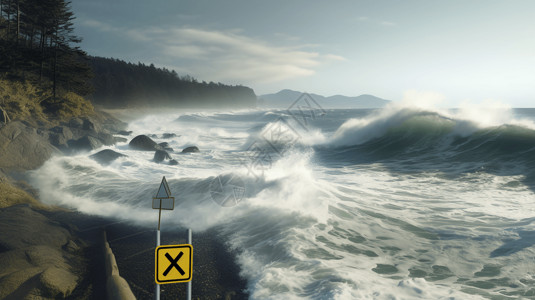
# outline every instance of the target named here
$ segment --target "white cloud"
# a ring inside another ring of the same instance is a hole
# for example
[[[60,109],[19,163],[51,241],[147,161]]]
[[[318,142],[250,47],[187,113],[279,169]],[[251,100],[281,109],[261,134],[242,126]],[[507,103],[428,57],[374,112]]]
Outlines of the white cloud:
[[[89,19],[83,19],[85,20],[81,20],[80,24],[83,26],[90,27],[96,29],[100,31],[107,32],[115,31],[118,29],[116,28],[115,28],[106,23],[101,22],[96,20]]]
[[[189,73],[204,79],[226,82],[245,83],[243,84],[274,82],[311,75],[315,74],[315,68],[322,64],[345,60],[342,56],[330,54],[322,54],[308,50],[312,45],[281,46],[259,39],[245,36],[242,30],[238,29],[225,31],[207,30],[187,27],[134,29],[123,30],[115,29],[100,22],[87,21],[83,24],[105,32],[115,31],[119,34],[127,36],[130,40],[142,42],[152,49],[154,63],[161,65],[183,65],[182,69],[190,70]]]

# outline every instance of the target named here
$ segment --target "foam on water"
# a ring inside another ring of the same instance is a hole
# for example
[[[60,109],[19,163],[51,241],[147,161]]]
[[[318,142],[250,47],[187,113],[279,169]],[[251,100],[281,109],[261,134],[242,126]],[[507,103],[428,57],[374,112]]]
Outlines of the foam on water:
[[[128,124],[134,134],[156,134],[155,141],[169,143],[176,151],[170,154],[179,161],[180,166],[153,163],[153,152],[132,151],[125,142],[109,148],[127,155],[104,167],[89,158],[90,152],[67,157],[54,157],[30,175],[32,184],[39,190],[42,201],[76,209],[82,212],[130,220],[149,227],[156,226],[157,211],[151,209],[151,198],[156,192],[162,176],[166,177],[176,201],[175,210],[164,215],[164,226],[189,226],[196,232],[214,227],[234,252],[252,299],[480,299],[530,296],[534,282],[535,206],[533,175],[529,169],[535,161],[531,142],[532,130],[530,120],[518,120],[512,115],[500,119],[469,115],[466,110],[446,111],[429,108],[401,106],[377,111],[330,111],[323,119],[312,122],[309,128],[301,128],[286,112],[244,111],[229,113],[190,113],[180,112],[146,116]],[[267,146],[276,148],[277,144],[265,139],[265,130],[281,124],[279,132],[290,133],[292,147],[268,153],[271,160],[265,169],[253,176],[243,161],[252,152],[249,145],[256,141],[267,141]],[[236,206],[222,207],[212,198],[211,185],[217,176],[241,178],[245,188],[244,198]],[[192,145],[199,146],[201,153],[180,154],[180,149]],[[178,136],[168,139],[161,138],[163,133],[173,133]],[[503,141],[505,148],[491,141]]]

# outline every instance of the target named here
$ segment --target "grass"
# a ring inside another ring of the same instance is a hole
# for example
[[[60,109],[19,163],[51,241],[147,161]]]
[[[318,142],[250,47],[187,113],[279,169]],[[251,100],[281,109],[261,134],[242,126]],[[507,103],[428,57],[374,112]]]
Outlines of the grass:
[[[47,208],[46,206],[38,201],[27,192],[13,185],[4,178],[0,178],[0,208],[8,207],[13,205],[26,203],[38,208]]]
[[[45,90],[29,82],[23,82],[0,79],[0,114],[3,109],[11,121],[19,120],[25,121],[34,126],[38,126],[51,127],[67,121],[74,117],[80,117],[94,115],[94,107],[88,100],[72,92],[59,91],[56,99],[53,99],[50,90]]]

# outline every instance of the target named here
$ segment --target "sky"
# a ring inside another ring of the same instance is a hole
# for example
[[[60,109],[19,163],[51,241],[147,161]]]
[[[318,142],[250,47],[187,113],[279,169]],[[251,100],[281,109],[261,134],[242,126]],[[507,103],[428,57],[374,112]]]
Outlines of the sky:
[[[218,1],[194,0],[190,1],[172,0],[72,0],[72,8],[77,18],[75,22],[76,34],[84,38],[80,46],[91,55],[116,58],[135,63],[140,62],[175,70],[181,75],[190,75],[200,80],[249,86],[259,95],[277,92],[283,88],[329,96],[339,94],[350,96],[368,94],[394,101],[401,100],[415,91],[440,95],[445,105],[453,107],[466,102],[475,103],[495,101],[514,107],[535,107],[535,1],[527,0],[450,0],[446,1],[404,0],[306,1],[302,0],[270,1],[240,0]]]

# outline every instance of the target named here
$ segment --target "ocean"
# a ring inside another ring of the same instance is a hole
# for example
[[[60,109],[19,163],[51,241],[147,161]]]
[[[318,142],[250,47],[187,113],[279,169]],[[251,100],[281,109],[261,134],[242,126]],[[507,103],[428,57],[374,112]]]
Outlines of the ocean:
[[[151,135],[156,142],[167,142],[174,150],[170,155],[180,163],[176,166],[152,162],[154,153],[130,150],[127,141],[108,148],[127,155],[103,166],[88,156],[105,148],[70,156],[53,157],[30,175],[30,183],[37,188],[43,202],[71,208],[84,213],[131,221],[148,228],[157,228],[158,212],[150,207],[164,175],[175,199],[175,210],[162,212],[162,228],[189,227],[194,233],[214,229],[235,257],[252,299],[535,299],[535,109],[511,109],[504,107],[469,107],[453,110],[396,103],[381,109],[328,109],[306,106],[283,110],[193,111],[176,110],[142,115],[129,122],[130,139],[140,134]],[[198,146],[200,153],[180,153],[186,146]]]

